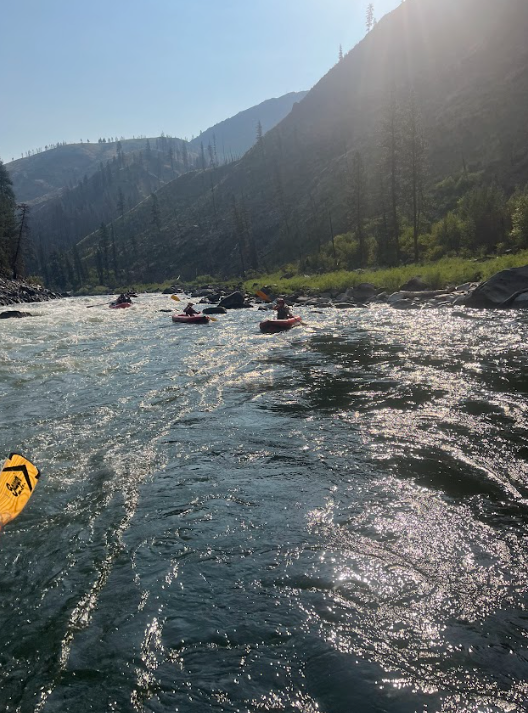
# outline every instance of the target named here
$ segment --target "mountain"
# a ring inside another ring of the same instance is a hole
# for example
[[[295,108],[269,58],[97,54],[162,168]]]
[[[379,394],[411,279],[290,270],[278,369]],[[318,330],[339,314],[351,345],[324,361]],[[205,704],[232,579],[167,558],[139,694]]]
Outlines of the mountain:
[[[63,189],[72,188],[86,177],[90,177],[109,161],[117,157],[119,151],[125,154],[147,151],[147,147],[167,153],[170,145],[175,156],[180,155],[185,142],[180,139],[162,136],[157,138],[127,139],[93,143],[63,144],[8,163],[6,167],[10,175],[18,202],[33,203],[42,202],[58,196]]]
[[[101,226],[121,216],[121,228],[124,214],[168,182],[189,171],[218,160],[213,150],[216,128],[223,142],[222,151],[226,150],[225,142],[229,141],[229,151],[244,152],[256,142],[256,126],[260,120],[263,132],[284,116],[304,93],[292,93],[278,99],[273,99],[240,114],[201,134],[206,140],[209,136],[213,144],[204,146],[201,141],[189,142],[163,135],[156,138],[112,141],[104,139],[94,144],[88,143],[56,146],[12,162],[7,166],[18,202],[30,203],[33,255],[27,259],[28,270],[49,276],[50,272],[47,266],[51,256],[56,264],[56,254],[71,249],[74,244]]]
[[[369,210],[377,229],[378,249],[383,249],[383,239],[397,241],[405,206],[391,188],[390,163],[390,128],[396,124],[396,107],[405,107],[413,95],[428,146],[429,181],[433,183],[462,172],[478,174],[497,181],[507,190],[528,182],[528,4],[525,0],[441,0],[407,0],[385,18],[319,82],[291,112],[236,163],[184,175],[157,191],[158,217],[154,228],[149,200],[132,210],[123,226],[115,225],[118,243],[133,239],[138,249],[127,265],[128,274],[144,281],[208,273],[232,276],[252,268],[266,269],[317,250],[335,234],[351,229],[352,197],[351,172],[356,156],[361,155],[371,184],[376,186]],[[88,266],[93,264],[98,236],[88,236],[79,246]]]
[[[217,163],[228,163],[235,158],[239,158],[256,143],[257,135],[257,128],[260,122],[261,133],[266,133],[290,113],[294,104],[301,101],[308,92],[292,92],[277,98],[272,98],[261,103],[211,127],[189,143],[198,153],[203,145],[205,153],[205,167],[210,165],[210,151],[206,151],[210,145],[213,152],[216,148]]]
[[[189,142],[167,136],[136,139],[105,140],[94,143],[64,144],[6,163],[18,202],[37,203],[56,197],[63,188],[72,188],[86,176],[90,177],[98,171],[101,165],[117,157],[118,149],[125,154],[145,151],[148,143],[150,149],[167,152],[171,145],[175,158],[186,164],[186,159],[180,155],[185,142],[190,165],[194,167],[197,157],[202,168],[201,143],[204,148],[204,164],[209,167],[210,161],[208,146],[216,145],[217,161],[225,163],[243,155],[256,141],[257,124],[259,120],[264,133],[274,126],[290,112],[293,105],[304,97],[306,92],[292,92],[279,98],[267,100],[202,132],[199,137]]]

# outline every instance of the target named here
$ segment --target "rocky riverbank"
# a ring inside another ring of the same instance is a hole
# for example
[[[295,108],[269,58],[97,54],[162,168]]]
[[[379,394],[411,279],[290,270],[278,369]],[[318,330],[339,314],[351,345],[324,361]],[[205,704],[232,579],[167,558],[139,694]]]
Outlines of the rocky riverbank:
[[[370,283],[362,283],[344,290],[336,290],[325,292],[308,289],[286,295],[288,303],[292,305],[342,309],[366,307],[374,303],[386,303],[397,309],[417,309],[462,306],[478,308],[512,308],[516,309],[528,307],[528,266],[500,271],[484,282],[469,282],[456,286],[452,285],[440,290],[434,290],[417,275],[394,292],[376,286]],[[256,303],[266,308],[265,302],[256,296],[241,289],[229,294],[220,286],[205,285],[199,288],[190,286],[169,288],[166,293],[182,291],[190,295],[201,304],[218,305],[219,309],[235,309],[251,307]],[[277,296],[271,288],[261,287],[255,291],[267,290],[272,300]]]
[[[22,280],[12,280],[0,277],[0,306],[10,305],[24,303],[33,303],[46,301],[59,298],[61,295],[45,288],[39,284],[28,283]]]

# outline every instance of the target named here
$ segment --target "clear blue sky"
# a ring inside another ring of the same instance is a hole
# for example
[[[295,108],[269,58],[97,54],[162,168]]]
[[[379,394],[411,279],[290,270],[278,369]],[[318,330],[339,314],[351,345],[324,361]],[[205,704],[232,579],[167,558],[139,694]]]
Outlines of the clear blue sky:
[[[98,137],[168,134],[188,139],[210,126],[271,97],[311,88],[337,60],[340,43],[346,53],[365,35],[366,0],[0,0],[0,157],[5,163],[27,151],[57,142],[97,141]],[[399,4],[401,0],[374,0],[375,14],[378,19]]]

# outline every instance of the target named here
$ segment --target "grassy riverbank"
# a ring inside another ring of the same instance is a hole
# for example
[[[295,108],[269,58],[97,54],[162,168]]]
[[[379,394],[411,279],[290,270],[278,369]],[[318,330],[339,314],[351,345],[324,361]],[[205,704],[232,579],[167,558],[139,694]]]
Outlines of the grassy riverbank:
[[[283,276],[292,274],[293,269],[284,269],[275,273],[259,276],[258,281],[259,286],[270,285],[277,291],[287,294],[302,290],[313,290],[319,292],[342,290],[366,282],[389,291],[396,291],[412,277],[419,276],[433,289],[441,289],[471,281],[484,281],[499,271],[528,264],[528,249],[519,253],[480,260],[456,258],[445,258],[435,263],[423,264],[413,264],[400,267],[359,271],[338,271],[315,275],[296,274],[290,277]],[[243,283],[248,292],[254,291],[255,278]]]
[[[289,265],[276,272],[255,276],[244,281],[243,286],[248,293],[253,293],[262,286],[267,285],[273,287],[275,292],[290,294],[295,292],[312,290],[319,293],[330,291],[343,291],[350,287],[367,282],[391,292],[397,290],[410,279],[415,276],[420,276],[431,289],[442,289],[449,286],[454,286],[467,282],[483,281],[500,271],[508,268],[528,265],[528,249],[519,253],[483,259],[444,258],[434,263],[408,265],[399,267],[349,271],[343,270],[317,274],[296,274],[296,266]],[[126,291],[147,292],[159,292],[175,286],[175,281],[168,280],[162,283],[133,283],[118,287],[96,286],[81,289],[75,292],[77,296],[112,294]],[[187,287],[202,287],[208,284],[220,286],[227,290],[237,289],[240,284],[239,278],[225,281],[210,275],[204,275],[185,283]]]

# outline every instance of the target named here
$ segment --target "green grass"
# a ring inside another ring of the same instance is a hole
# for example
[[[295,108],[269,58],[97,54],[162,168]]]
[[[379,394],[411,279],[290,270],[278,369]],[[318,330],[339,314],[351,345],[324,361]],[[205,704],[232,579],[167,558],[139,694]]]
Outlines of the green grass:
[[[396,291],[412,277],[419,276],[433,289],[442,289],[449,286],[455,286],[470,281],[479,281],[486,280],[494,274],[505,269],[528,265],[528,249],[519,253],[481,260],[457,258],[444,258],[438,262],[426,264],[415,264],[399,267],[374,270],[356,271],[338,271],[315,275],[296,275],[287,279],[281,277],[282,271],[261,276],[258,280],[259,286],[268,285],[274,288],[276,292],[288,294],[299,291],[312,290],[319,292],[336,291],[343,291],[366,281],[391,292]],[[243,284],[247,292],[254,292],[256,279],[252,278]]]

